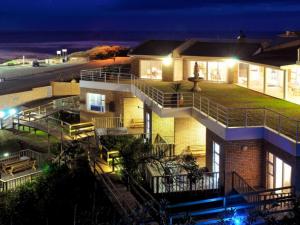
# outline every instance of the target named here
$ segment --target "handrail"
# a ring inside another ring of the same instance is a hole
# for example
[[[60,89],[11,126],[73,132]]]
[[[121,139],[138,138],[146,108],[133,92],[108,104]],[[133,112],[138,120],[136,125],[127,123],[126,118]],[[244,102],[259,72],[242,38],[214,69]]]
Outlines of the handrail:
[[[100,69],[91,71],[92,76],[88,74],[89,70],[81,71],[81,80],[90,80],[107,82],[111,82],[114,78],[115,75],[119,84],[122,79],[130,81],[130,83],[135,89],[132,90],[143,92],[150,99],[160,107],[166,108],[190,107],[194,110],[199,112],[220,124],[226,127],[265,127],[273,130],[279,134],[291,139],[297,143],[300,141],[300,121],[294,119],[268,108],[262,107],[226,107],[218,103],[212,101],[208,98],[200,94],[195,94],[191,92],[164,92],[150,85],[145,81],[127,72],[127,74],[121,70],[118,72],[104,72]],[[96,79],[99,75],[100,80]]]

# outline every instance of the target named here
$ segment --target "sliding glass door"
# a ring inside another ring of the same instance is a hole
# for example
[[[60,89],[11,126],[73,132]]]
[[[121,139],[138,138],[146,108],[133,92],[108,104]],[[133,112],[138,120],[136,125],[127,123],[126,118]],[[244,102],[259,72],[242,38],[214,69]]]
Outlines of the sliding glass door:
[[[286,163],[281,159],[275,156],[271,153],[267,153],[267,188],[271,189],[291,186],[291,176],[292,170],[291,166]]]

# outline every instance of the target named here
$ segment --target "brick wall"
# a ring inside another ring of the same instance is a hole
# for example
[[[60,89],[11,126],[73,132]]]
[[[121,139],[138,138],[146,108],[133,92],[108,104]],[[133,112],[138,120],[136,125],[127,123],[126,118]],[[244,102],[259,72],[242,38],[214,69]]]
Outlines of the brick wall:
[[[207,129],[207,145],[206,149],[207,153],[207,161],[206,163],[209,170],[212,170],[212,151],[213,141],[217,142],[221,146],[220,165],[220,172],[221,180],[225,179],[225,192],[231,191],[232,187],[232,172],[235,171],[247,181],[250,185],[254,187],[259,186],[264,186],[265,182],[265,152],[263,149],[263,140],[232,141],[226,141]],[[247,149],[242,149],[243,146],[247,146]]]

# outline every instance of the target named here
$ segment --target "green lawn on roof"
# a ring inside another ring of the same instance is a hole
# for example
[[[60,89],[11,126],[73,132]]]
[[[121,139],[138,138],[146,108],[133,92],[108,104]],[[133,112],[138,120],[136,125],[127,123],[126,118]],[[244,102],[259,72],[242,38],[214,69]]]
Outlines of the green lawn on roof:
[[[294,119],[300,120],[300,105],[295,104],[284,100],[279,99],[245,88],[238,86],[234,84],[212,83],[206,82],[200,82],[199,86],[200,86],[202,90],[201,94],[209,99],[218,103],[226,107],[241,108],[268,108]],[[146,81],[150,85],[164,92],[174,92],[174,89],[172,87],[173,82],[150,81]],[[181,81],[182,84],[180,92],[189,92],[192,87],[192,83],[187,81]]]

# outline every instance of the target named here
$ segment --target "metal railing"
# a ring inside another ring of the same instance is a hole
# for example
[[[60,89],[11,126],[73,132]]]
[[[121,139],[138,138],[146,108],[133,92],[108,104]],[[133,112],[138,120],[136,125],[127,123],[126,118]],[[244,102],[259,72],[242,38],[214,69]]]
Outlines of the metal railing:
[[[202,217],[206,219],[206,224],[215,224],[221,222],[215,219],[215,215],[218,214],[224,213],[228,210],[232,209],[236,211],[236,212],[255,209],[258,211],[263,210],[264,214],[281,213],[292,211],[293,203],[295,199],[293,195],[269,195],[270,197],[265,197],[257,198],[257,201],[253,202],[246,202],[242,199],[251,199],[251,196],[269,196],[264,194],[268,193],[266,192],[272,193],[281,192],[285,192],[285,190],[289,190],[293,187],[284,187],[282,188],[278,188],[266,190],[247,193],[242,194],[238,194],[196,201],[185,202],[171,205],[167,205],[167,209],[169,217],[169,225],[176,224],[177,219],[184,218],[187,214],[192,218],[198,219]],[[212,206],[204,208],[200,207],[206,204],[210,204]],[[218,207],[214,205],[222,205]],[[202,208],[197,210],[197,207]]]
[[[200,178],[194,179],[190,178],[189,174],[167,175],[157,176],[153,176],[150,174],[147,175],[149,184],[152,191],[156,194],[169,193],[180,192],[203,191],[211,191],[218,192],[220,189],[220,181],[218,172],[204,172]]]
[[[81,72],[81,80],[87,80],[94,81],[120,83],[124,82],[128,84],[131,84],[136,95],[137,90],[145,95],[155,104],[162,108],[171,108],[190,107],[218,123],[219,123],[226,127],[263,127],[271,129],[279,134],[291,139],[298,143],[300,140],[300,121],[294,119],[267,108],[250,108],[244,107],[240,108],[234,107],[226,107],[198,93],[188,92],[165,92],[154,87],[145,80],[138,78],[131,74],[122,72],[110,72],[99,70],[86,70]]]

